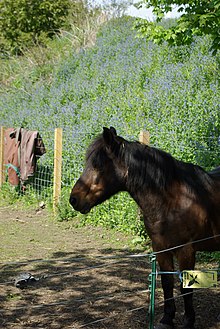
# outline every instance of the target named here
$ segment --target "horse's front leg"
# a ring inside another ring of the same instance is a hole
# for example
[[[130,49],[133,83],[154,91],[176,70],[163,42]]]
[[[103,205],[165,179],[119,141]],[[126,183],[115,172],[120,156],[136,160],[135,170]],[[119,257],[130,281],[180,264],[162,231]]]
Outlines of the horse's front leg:
[[[170,329],[174,327],[173,320],[175,316],[176,309],[175,304],[173,297],[174,280],[174,276],[171,274],[161,274],[161,280],[164,296],[164,313],[163,317],[160,322],[155,328],[156,329]],[[172,272],[174,269],[173,261],[173,257],[171,253],[163,253],[157,255],[157,260],[159,264],[161,272]]]
[[[184,323],[183,328],[186,329],[192,329],[194,328],[195,318],[195,313],[193,305],[193,289],[187,288],[183,288],[183,284],[181,282],[181,294],[183,295],[184,301],[185,312],[184,317]],[[177,257],[179,264],[179,268],[181,272],[184,270],[193,270],[195,265],[195,253],[192,247],[188,246],[178,251],[177,256]]]

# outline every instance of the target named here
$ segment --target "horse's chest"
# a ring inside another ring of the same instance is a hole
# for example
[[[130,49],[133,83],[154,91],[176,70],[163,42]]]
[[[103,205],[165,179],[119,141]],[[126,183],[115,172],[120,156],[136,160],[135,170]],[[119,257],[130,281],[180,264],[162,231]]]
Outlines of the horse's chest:
[[[207,229],[207,213],[205,208],[194,200],[193,196],[186,195],[180,195],[182,194],[174,196],[168,201],[164,198],[163,202],[153,204],[146,210],[144,214],[145,222],[145,226],[148,233],[151,238],[154,239],[154,236],[157,240],[159,236],[159,238],[165,240],[175,240],[179,242],[185,241],[186,237],[190,239],[194,238],[197,234],[198,231]]]

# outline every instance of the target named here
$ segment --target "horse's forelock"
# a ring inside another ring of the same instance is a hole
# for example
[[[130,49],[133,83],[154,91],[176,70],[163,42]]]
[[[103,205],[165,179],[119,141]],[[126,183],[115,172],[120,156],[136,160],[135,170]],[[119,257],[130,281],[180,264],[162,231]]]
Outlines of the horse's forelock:
[[[105,163],[103,163],[105,150],[105,144],[102,135],[100,135],[91,143],[87,150],[86,155],[86,162],[87,164],[91,163],[92,165],[96,165],[101,166]]]

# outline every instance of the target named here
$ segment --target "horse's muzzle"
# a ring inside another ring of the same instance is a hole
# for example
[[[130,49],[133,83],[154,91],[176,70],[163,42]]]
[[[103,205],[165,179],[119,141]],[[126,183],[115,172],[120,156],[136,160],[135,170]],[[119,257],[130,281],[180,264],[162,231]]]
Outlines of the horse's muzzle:
[[[87,202],[83,203],[79,202],[79,200],[76,196],[70,195],[70,197],[69,201],[72,206],[75,210],[81,212],[79,213],[85,214],[89,212],[91,208],[91,207]]]
[[[69,201],[73,208],[75,209],[76,206],[77,208],[77,202],[78,204],[77,199],[77,198],[71,195]]]

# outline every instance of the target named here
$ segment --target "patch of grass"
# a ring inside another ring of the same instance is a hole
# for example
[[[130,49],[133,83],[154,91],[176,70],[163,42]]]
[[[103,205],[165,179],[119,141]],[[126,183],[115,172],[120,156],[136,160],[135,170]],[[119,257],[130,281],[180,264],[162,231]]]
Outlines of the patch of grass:
[[[206,263],[217,262],[219,263],[219,268],[220,266],[220,252],[201,252],[197,253],[197,261],[202,263]]]
[[[12,294],[14,293],[9,293],[6,297],[6,301],[17,301],[23,299],[22,295],[20,293],[16,293]]]
[[[36,195],[36,191],[35,191],[30,187],[28,185],[28,189],[24,192],[22,191],[20,186],[15,187],[6,182],[1,188],[0,199],[0,207],[11,206],[16,208],[18,207],[21,209],[25,209],[38,208],[40,203],[44,203],[44,201],[47,205],[47,208],[51,209],[51,204],[50,199],[52,198],[45,199],[42,197]]]

